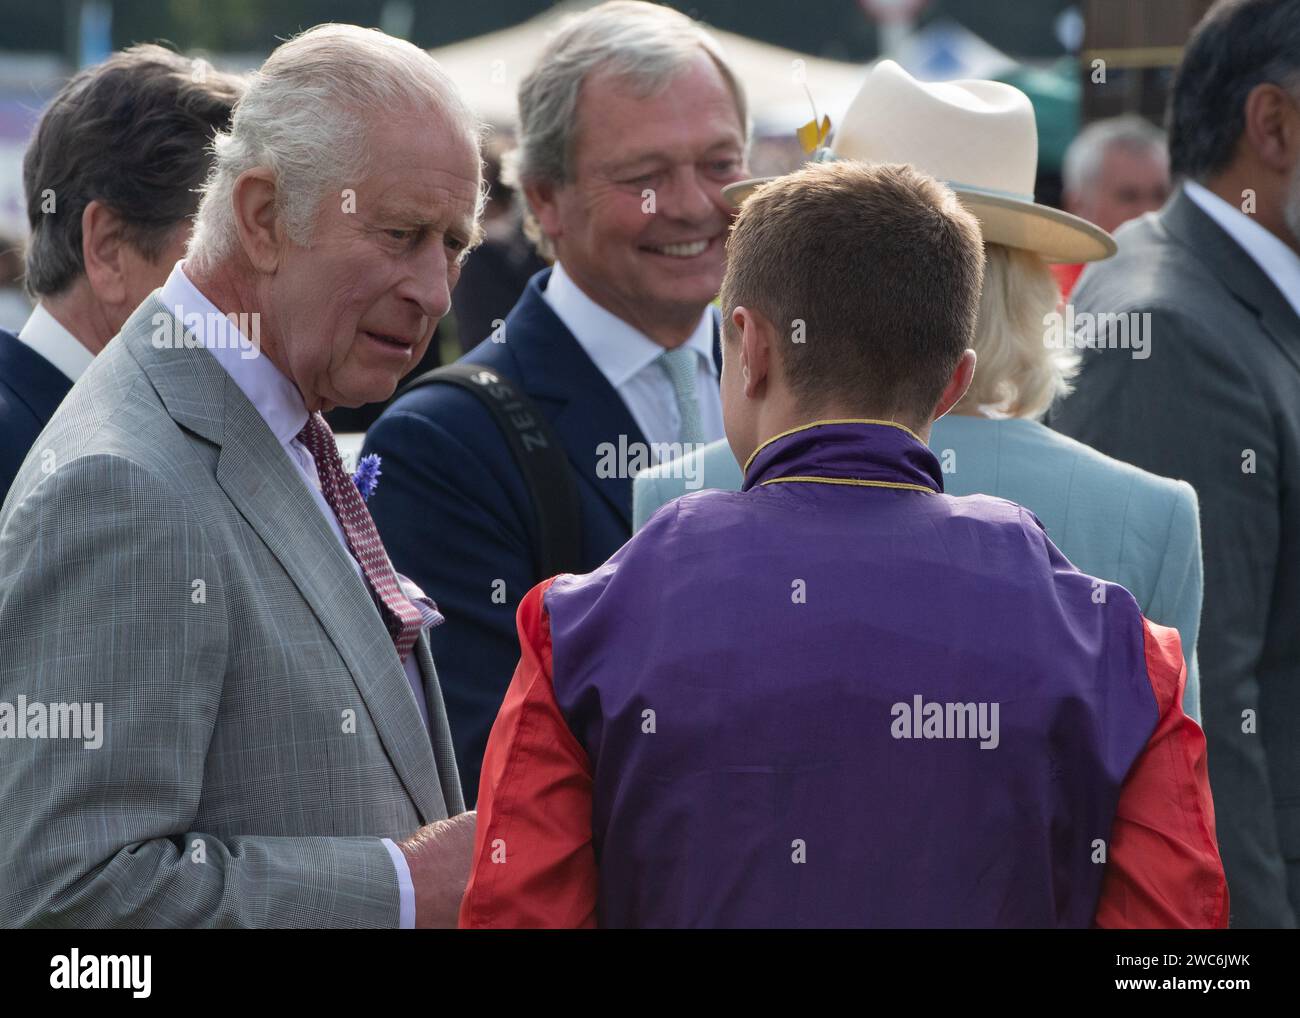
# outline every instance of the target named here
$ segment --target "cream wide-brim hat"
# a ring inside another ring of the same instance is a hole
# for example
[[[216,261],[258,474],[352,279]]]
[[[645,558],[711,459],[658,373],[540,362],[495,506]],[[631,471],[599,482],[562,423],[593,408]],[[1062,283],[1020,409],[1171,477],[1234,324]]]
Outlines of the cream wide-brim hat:
[[[945,183],[981,224],[985,241],[1031,251],[1052,262],[1081,263],[1109,258],[1117,249],[1110,234],[1083,218],[1034,202],[1033,190],[1038,155],[1037,133],[1032,104],[1025,94],[1011,85],[982,79],[929,84],[915,79],[893,60],[879,61],[872,69],[834,134],[830,147],[817,152],[817,160],[852,160],[870,163],[907,163]],[[760,186],[777,177],[744,180],[723,189],[724,196],[737,207]]]

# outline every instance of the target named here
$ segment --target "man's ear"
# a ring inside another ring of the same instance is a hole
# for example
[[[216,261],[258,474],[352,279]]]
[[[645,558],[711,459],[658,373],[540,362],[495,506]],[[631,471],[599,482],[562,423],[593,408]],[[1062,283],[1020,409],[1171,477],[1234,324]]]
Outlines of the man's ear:
[[[557,187],[552,181],[530,181],[523,184],[525,198],[544,235],[553,243],[562,235],[561,217],[559,213]]]
[[[101,304],[109,306],[121,305],[126,299],[127,291],[124,260],[124,224],[115,212],[98,200],[91,200],[84,209],[82,215],[82,251],[86,277],[93,293]]]
[[[976,363],[976,352],[968,348],[963,353],[936,405],[931,421],[938,419],[947,413],[964,397],[972,382]]]
[[[1244,136],[1261,162],[1272,171],[1285,175],[1291,173],[1300,150],[1300,105],[1279,86],[1269,83],[1262,83],[1251,89],[1244,106]]]
[[[276,188],[272,170],[264,167],[254,167],[241,174],[234,184],[231,197],[236,227],[244,253],[259,272],[272,273],[277,269],[287,237],[276,201]]]
[[[766,390],[771,368],[771,360],[775,352],[770,348],[773,340],[771,327],[760,314],[743,306],[737,306],[732,313],[731,320],[739,336],[740,371],[746,397],[752,399],[760,397]]]

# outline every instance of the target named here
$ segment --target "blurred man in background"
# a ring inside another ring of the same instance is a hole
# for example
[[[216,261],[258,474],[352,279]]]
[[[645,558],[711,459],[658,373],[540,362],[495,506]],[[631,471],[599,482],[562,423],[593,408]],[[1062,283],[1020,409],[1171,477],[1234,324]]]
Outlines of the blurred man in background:
[[[1202,708],[1222,850],[1237,926],[1292,927],[1300,909],[1300,593],[1300,235],[1300,0],[1225,0],[1213,6],[1192,34],[1174,84],[1169,117],[1170,166],[1183,183],[1165,208],[1120,232],[1117,257],[1090,270],[1074,296],[1074,313],[1085,354],[1075,393],[1052,413],[1051,425],[1113,457],[1192,484],[1200,500],[1205,594],[1199,648]]]
[[[709,306],[721,283],[732,210],[722,187],[744,177],[747,116],[743,92],[711,36],[687,17],[660,5],[618,0],[582,13],[557,34],[521,85],[518,161],[513,175],[528,197],[529,230],[558,264],[534,276],[513,310],[501,308],[502,326],[463,359],[488,371],[474,373],[499,393],[507,382],[509,423],[499,426],[477,396],[453,385],[424,385],[398,399],[369,431],[364,452],[382,454],[385,477],[370,505],[395,564],[438,600],[450,624],[432,634],[467,798],[472,803],[485,741],[518,657],[514,618],[520,599],[535,582],[564,569],[593,569],[630,536],[632,476],[655,461],[650,450],[699,444],[722,437],[716,312]],[[509,438],[556,453],[540,482],[523,471]],[[561,512],[543,517],[544,493],[568,489],[573,498]],[[570,536],[563,550],[553,538],[562,531]]]
[[[26,288],[39,301],[16,336],[0,328],[0,502],[28,451],[69,389],[147,295],[161,285],[186,248],[200,187],[211,165],[209,145],[215,132],[226,127],[243,82],[156,45],[137,45],[77,74],[65,84],[41,118],[22,164],[30,232],[26,256]]]
[[[1146,212],[1158,210],[1166,201],[1170,189],[1169,162],[1164,133],[1141,116],[1131,114],[1095,121],[1078,134],[1066,152],[1063,166],[1064,206],[1067,211],[1091,222],[1112,234],[1122,225]],[[1059,263],[1051,266],[1064,298],[1068,299],[1084,267],[1083,263]]]

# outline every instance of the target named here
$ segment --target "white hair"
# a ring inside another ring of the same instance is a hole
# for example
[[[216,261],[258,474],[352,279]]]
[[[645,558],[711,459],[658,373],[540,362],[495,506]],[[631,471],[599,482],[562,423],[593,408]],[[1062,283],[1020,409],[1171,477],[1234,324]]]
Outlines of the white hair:
[[[503,159],[502,180],[523,192],[523,183],[545,180],[559,185],[572,179],[572,158],[579,92],[585,79],[597,69],[631,85],[638,95],[650,97],[664,90],[702,51],[711,58],[734,96],[744,137],[749,137],[749,118],[744,90],[715,39],[700,23],[672,9],[639,0],[611,0],[567,20],[545,48],[535,68],[522,80],[519,91],[519,145]],[[545,256],[551,254],[550,247],[524,201],[526,231]]]
[[[1096,121],[1085,128],[1073,139],[1065,154],[1062,167],[1062,184],[1067,193],[1080,194],[1099,178],[1106,153],[1116,147],[1139,152],[1156,152],[1167,158],[1167,142],[1165,132],[1137,114],[1126,114]]]
[[[996,244],[985,244],[986,264],[973,345],[978,360],[973,382],[957,408],[965,413],[980,407],[1006,417],[1039,418],[1058,396],[1068,395],[1079,364],[1078,354],[1051,346],[1045,341],[1044,318],[1058,306],[1060,290],[1046,262],[1037,253]]]
[[[277,205],[291,240],[308,245],[321,199],[332,189],[364,177],[376,155],[363,141],[366,122],[401,110],[440,111],[453,129],[462,128],[477,147],[484,131],[450,79],[432,57],[416,46],[373,29],[326,23],[294,36],[275,49],[255,74],[234,110],[229,131],[214,136],[214,164],[204,185],[186,258],[198,271],[209,270],[230,256],[239,246],[232,199],[234,185],[239,176],[253,167],[269,167],[275,175]],[[481,210],[484,195],[480,192],[477,212]]]

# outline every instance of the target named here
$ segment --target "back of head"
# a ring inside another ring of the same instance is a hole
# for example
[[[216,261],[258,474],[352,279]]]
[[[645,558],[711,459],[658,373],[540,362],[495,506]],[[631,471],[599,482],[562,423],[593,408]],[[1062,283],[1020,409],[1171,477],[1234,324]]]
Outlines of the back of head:
[[[797,402],[810,416],[830,407],[853,416],[894,420],[924,427],[974,332],[984,265],[983,243],[978,223],[945,185],[907,165],[842,162],[816,163],[761,187],[743,206],[728,243],[729,266],[720,297],[726,323],[737,305],[759,312],[776,329],[784,376]]]
[[[1273,83],[1295,95],[1300,95],[1300,0],[1219,0],[1195,28],[1187,45],[1173,85],[1167,119],[1172,174],[1203,182],[1230,165],[1243,130],[1245,101],[1252,89],[1263,83]]]
[[[42,117],[24,158],[23,175],[31,235],[26,259],[28,289],[38,297],[60,294],[83,273],[82,214],[88,204],[97,200],[112,209],[125,224],[126,240],[149,261],[158,259],[174,226],[192,216],[198,202],[196,191],[209,169],[211,138],[226,127],[243,86],[241,80],[156,45],[136,45],[76,74],[60,91]]]

